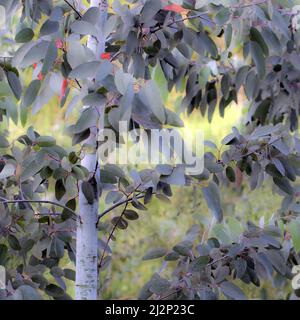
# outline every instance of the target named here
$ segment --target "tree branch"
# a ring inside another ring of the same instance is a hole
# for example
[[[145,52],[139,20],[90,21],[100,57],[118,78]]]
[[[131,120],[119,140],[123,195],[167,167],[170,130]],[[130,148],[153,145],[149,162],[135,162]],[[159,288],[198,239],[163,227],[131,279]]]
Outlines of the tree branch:
[[[185,288],[186,289],[191,290],[190,288],[186,287],[179,287],[181,288],[176,288],[175,290],[168,294],[158,299],[160,300],[164,300],[173,295],[177,293],[178,293]],[[213,265],[213,264],[223,260],[229,257],[228,255],[225,255],[220,258],[213,261],[205,265],[207,266],[204,267],[207,267]]]
[[[82,17],[82,16],[80,12],[67,0],[64,0],[64,2],[78,15],[81,19]]]
[[[206,12],[202,12],[194,15],[183,17],[185,18],[176,19],[164,26],[165,25],[158,26],[157,29],[153,30],[151,30],[151,33],[155,33],[155,32],[164,28],[165,27],[170,27],[174,24],[181,22],[183,22],[187,20],[191,20],[193,19],[200,18],[211,23],[215,24],[215,22],[211,20],[208,20],[206,17],[202,16],[208,13]]]
[[[122,201],[125,205],[123,210],[120,216],[114,226],[108,238],[104,249],[98,266],[99,266],[100,269],[107,249],[108,247],[109,242],[111,239],[115,231],[125,212],[130,201],[131,201],[135,198],[134,197],[130,198],[129,197],[137,191],[140,185],[140,183],[134,190],[127,195],[125,196],[127,197],[126,200]],[[138,195],[136,198],[140,199],[138,198],[144,197],[144,195]],[[98,224],[100,218],[98,218],[97,223]],[[122,203],[118,204],[121,205],[121,204]],[[107,211],[108,212],[111,210]],[[103,212],[102,215],[103,217]]]
[[[98,225],[100,219],[114,209],[126,203],[128,203],[132,201],[133,201],[134,197],[127,199],[119,202],[115,204],[101,213],[98,217],[97,224]],[[144,196],[144,195],[140,195],[135,198],[138,199],[145,197]]]
[[[122,212],[122,213],[113,227],[112,231],[110,233],[105,245],[105,247],[101,256],[99,264],[99,269],[101,268],[104,257],[110,241],[113,236],[114,233],[117,227],[117,226],[121,220],[123,216],[125,211],[127,208],[129,202],[127,201],[125,206]]]
[[[76,212],[69,208],[63,205],[52,201],[44,200],[19,200],[21,199],[14,200],[10,200],[0,197],[0,203],[4,204],[21,203],[38,203],[43,204],[41,203],[50,204],[59,207],[63,208],[63,209],[67,210],[76,216],[77,216]]]

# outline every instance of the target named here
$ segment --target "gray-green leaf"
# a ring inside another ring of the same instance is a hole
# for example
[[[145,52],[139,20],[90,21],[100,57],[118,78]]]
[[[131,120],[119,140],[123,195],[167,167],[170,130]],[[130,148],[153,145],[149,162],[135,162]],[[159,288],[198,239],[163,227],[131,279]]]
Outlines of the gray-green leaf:
[[[209,208],[212,212],[215,217],[218,221],[222,221],[223,215],[223,211],[221,205],[220,196],[220,192],[218,187],[215,182],[211,181],[207,187],[202,188],[202,191],[205,199]]]

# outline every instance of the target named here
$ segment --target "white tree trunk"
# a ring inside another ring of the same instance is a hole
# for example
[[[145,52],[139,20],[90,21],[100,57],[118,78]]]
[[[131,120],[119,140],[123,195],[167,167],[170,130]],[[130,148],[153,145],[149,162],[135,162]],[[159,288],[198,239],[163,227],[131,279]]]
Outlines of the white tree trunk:
[[[76,289],[75,296],[76,300],[97,300],[98,278],[98,231],[96,227],[98,212],[99,202],[97,198],[92,205],[89,205],[80,187],[79,200],[79,212],[80,218],[77,224],[76,255],[76,282],[75,280]],[[100,7],[101,12],[99,25],[101,30],[98,41],[94,38],[90,37],[87,45],[91,50],[95,52],[97,58],[100,59],[100,54],[105,50],[105,41],[103,33],[104,27],[107,17],[107,0],[91,0],[90,5],[92,7]],[[86,154],[83,159],[81,164],[87,168],[90,172],[94,172],[97,160],[96,149],[94,153]],[[93,132],[89,141],[92,144],[96,146],[97,132]],[[98,106],[100,115],[104,115],[104,106]],[[97,178],[99,183],[99,171],[98,169]],[[103,119],[99,118],[99,125]]]
[[[98,253],[97,255],[98,247],[98,234],[96,226],[98,211],[98,200],[94,201],[93,205],[89,205],[81,190],[80,189],[79,198],[79,210],[80,218],[78,222],[77,228],[76,251],[76,300],[97,300],[98,272],[97,267]],[[81,164],[86,167],[91,173],[95,168],[96,157],[95,154],[86,154]]]

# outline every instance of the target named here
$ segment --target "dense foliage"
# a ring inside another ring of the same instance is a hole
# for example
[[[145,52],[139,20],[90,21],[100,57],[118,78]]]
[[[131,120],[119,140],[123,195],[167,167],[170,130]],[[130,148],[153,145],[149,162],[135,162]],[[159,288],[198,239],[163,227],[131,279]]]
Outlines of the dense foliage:
[[[169,2],[160,0],[112,2],[106,23],[101,25],[99,8],[87,6],[87,2],[70,1],[1,0],[0,4],[6,9],[6,28],[2,33],[1,49],[3,54],[0,71],[0,113],[2,121],[10,120],[26,127],[28,113],[35,114],[55,96],[59,98],[60,107],[66,108],[66,121],[75,110],[81,108],[77,122],[67,127],[73,146],[67,150],[56,144],[55,137],[38,135],[38,128],[29,127],[26,134],[13,141],[8,140],[4,131],[0,137],[1,157],[0,170],[0,264],[7,268],[7,290],[0,291],[3,298],[41,298],[41,294],[58,299],[67,299],[65,279],[75,280],[74,270],[61,268],[60,261],[67,251],[70,260],[75,262],[75,230],[81,214],[77,211],[77,201],[80,185],[88,203],[92,205],[98,196],[97,187],[106,194],[105,203],[111,207],[99,214],[98,228],[108,235],[105,242],[99,240],[99,271],[103,270],[111,260],[108,242],[114,237],[115,228],[126,229],[130,221],[138,219],[138,211],[144,212],[153,195],[163,202],[172,196],[171,185],[194,185],[201,188],[208,207],[217,221],[221,223],[223,218],[220,185],[249,183],[252,190],[259,188],[266,179],[272,179],[275,191],[283,197],[279,218],[272,221],[270,226],[257,227],[250,223],[244,232],[237,227],[228,231],[230,238],[210,239],[200,243],[193,232],[171,250],[153,249],[145,259],[163,257],[167,260],[179,260],[171,281],[155,274],[142,290],[141,298],[167,298],[214,299],[218,297],[218,287],[227,298],[240,299],[245,297],[240,288],[231,282],[235,278],[259,286],[261,278],[272,278],[275,270],[281,277],[292,278],[292,267],[299,264],[300,236],[299,204],[300,188],[296,180],[300,173],[300,143],[298,132],[300,75],[300,31],[297,27],[297,12],[293,9],[296,3],[281,1],[179,1]],[[83,154],[98,147],[97,140],[91,139],[99,130],[99,122],[117,132],[119,120],[128,120],[131,128],[153,129],[171,126],[180,127],[184,124],[178,115],[183,111],[191,116],[198,111],[211,122],[216,111],[223,116],[229,103],[236,102],[243,89],[250,104],[242,131],[235,128],[223,140],[219,149],[212,141],[205,141],[209,149],[204,156],[204,172],[196,176],[186,175],[185,166],[162,165],[140,171],[122,169],[112,164],[96,165],[94,172],[90,172],[79,163]],[[180,113],[164,107],[158,81],[166,82],[165,91],[179,93],[181,97]],[[86,46],[88,36],[99,42],[105,36],[105,53],[95,53]],[[111,227],[101,223],[102,218],[121,205],[125,207],[120,216],[113,217]],[[48,196],[53,187],[55,191],[53,199]],[[105,105],[104,110],[99,110],[98,105]],[[49,271],[55,281],[49,280]],[[100,182],[96,173],[100,169]]]

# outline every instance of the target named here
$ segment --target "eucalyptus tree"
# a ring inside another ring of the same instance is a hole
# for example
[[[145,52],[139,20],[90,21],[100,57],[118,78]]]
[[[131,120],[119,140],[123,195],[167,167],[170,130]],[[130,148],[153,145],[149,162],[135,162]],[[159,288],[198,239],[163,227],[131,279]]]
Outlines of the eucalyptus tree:
[[[297,178],[300,174],[300,141],[298,135],[300,64],[300,37],[297,3],[292,1],[268,0],[252,1],[158,0],[104,1],[0,0],[0,8],[4,8],[6,21],[1,33],[2,43],[0,112],[2,121],[8,120],[28,128],[25,134],[12,141],[5,131],[0,136],[1,157],[0,170],[0,264],[7,268],[7,287],[0,292],[3,299],[39,299],[47,296],[56,299],[69,299],[65,279],[76,280],[76,299],[96,299],[100,294],[99,272],[105,269],[111,260],[109,245],[116,229],[126,229],[130,221],[137,219],[153,197],[166,202],[172,194],[171,185],[199,187],[215,220],[221,223],[223,219],[220,187],[249,182],[251,189],[259,188],[266,179],[273,181],[274,190],[283,196],[282,205],[270,226],[256,226],[250,223],[244,232],[237,227],[226,240],[220,231],[220,239],[205,239],[195,248],[195,230],[171,250],[155,249],[146,254],[145,259],[160,258],[179,261],[171,281],[155,274],[141,291],[140,298],[163,298],[216,299],[220,290],[228,298],[241,299],[245,295],[232,282],[236,277],[247,283],[260,284],[260,278],[273,278],[274,272],[288,279],[292,277],[293,266],[299,264],[299,189]],[[237,103],[242,88],[249,102],[245,121],[240,129],[235,128],[222,140],[220,148],[212,140],[205,143],[211,150],[204,154],[204,171],[197,175],[187,175],[186,166],[159,165],[155,168],[129,172],[112,163],[104,164],[96,156],[101,143],[97,138],[104,128],[113,130],[122,145],[119,121],[127,120],[129,129],[144,128],[148,133],[153,129],[184,126],[180,113],[194,114],[199,112],[213,124],[213,114],[218,111],[222,117],[231,103]],[[54,96],[65,111],[66,121],[77,110],[81,111],[76,123],[69,123],[66,133],[72,137],[72,148],[58,146],[54,137],[39,135],[38,129],[27,125],[29,112],[36,115]],[[176,112],[166,107],[161,96],[167,92],[177,92],[181,99],[180,109]],[[109,228],[101,221],[117,207],[123,207],[121,215],[113,217]],[[76,264],[76,271],[62,268],[61,259],[66,256]],[[99,213],[99,200],[104,191],[109,208]],[[106,241],[101,240],[106,233]]]

